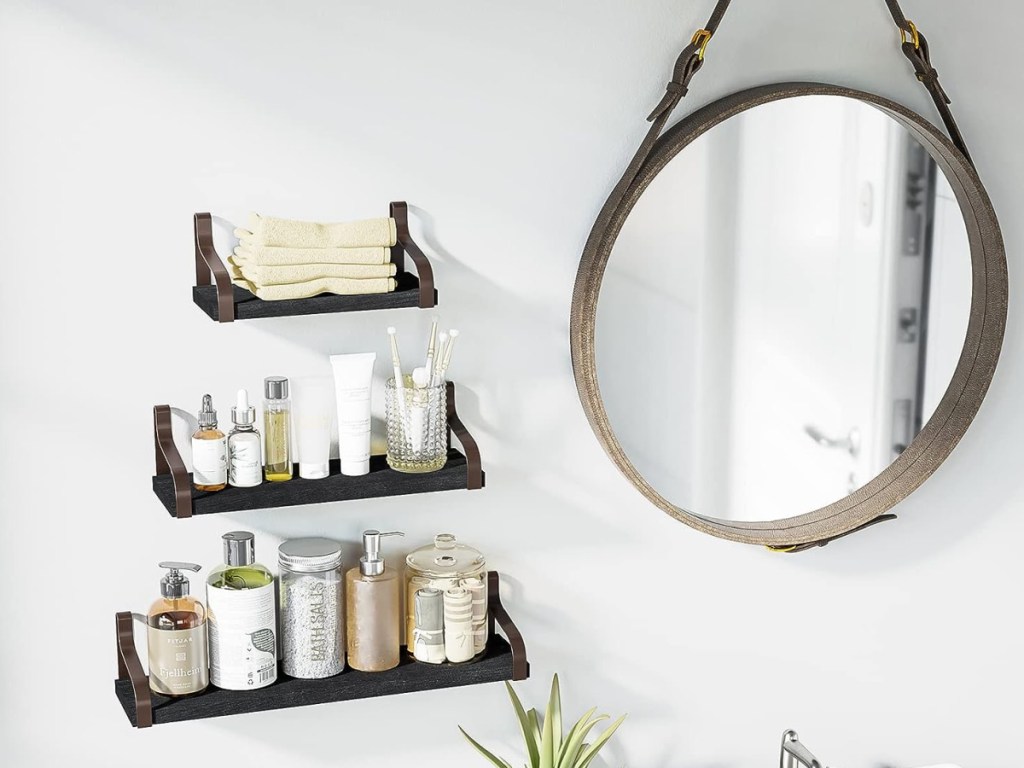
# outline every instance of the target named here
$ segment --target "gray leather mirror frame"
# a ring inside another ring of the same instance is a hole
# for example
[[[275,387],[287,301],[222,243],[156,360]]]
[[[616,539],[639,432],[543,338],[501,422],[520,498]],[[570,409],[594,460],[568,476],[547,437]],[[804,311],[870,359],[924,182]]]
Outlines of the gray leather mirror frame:
[[[570,337],[574,375],[584,410],[601,444],[617,467],[641,493],[666,513],[700,531],[734,541],[792,551],[820,545],[882,519],[900,501],[922,484],[950,454],[973,420],[989,387],[999,356],[1006,320],[1008,289],[1005,253],[997,218],[983,184],[970,160],[931,122],[901,105],[876,95],[839,86],[811,83],[787,83],[757,87],[730,95],[689,115],[659,137],[625,189],[616,188],[596,221],[582,255],[575,283],[571,312]],[[885,112],[925,146],[948,179],[962,212],[968,235],[973,276],[971,306],[965,342],[953,378],[932,417],[904,451],[889,467],[849,496],[827,506],[798,516],[766,522],[721,520],[696,514],[672,504],[649,484],[628,459],[611,426],[599,391],[595,351],[595,331],[598,300],[605,269],[622,225],[644,191],[673,158],[698,137],[720,123],[754,107],[778,100],[807,95],[830,95],[856,99]]]

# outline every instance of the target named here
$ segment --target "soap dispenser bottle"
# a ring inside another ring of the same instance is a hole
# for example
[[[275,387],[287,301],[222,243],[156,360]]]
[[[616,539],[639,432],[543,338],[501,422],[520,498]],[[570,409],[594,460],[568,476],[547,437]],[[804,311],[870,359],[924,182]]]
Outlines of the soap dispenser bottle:
[[[398,665],[400,657],[400,590],[397,572],[386,568],[385,562],[380,553],[380,538],[386,536],[402,536],[401,532],[380,532],[376,530],[366,530],[363,535],[364,553],[357,566],[346,572],[346,630],[348,661],[350,667],[359,671],[376,672],[392,669]]]
[[[152,604],[147,614],[147,635],[150,687],[153,692],[172,697],[192,695],[204,691],[209,683],[206,612],[202,603],[189,595],[189,582],[182,570],[199,571],[200,565],[180,562],[161,562],[159,566],[169,571],[160,581],[161,597]]]

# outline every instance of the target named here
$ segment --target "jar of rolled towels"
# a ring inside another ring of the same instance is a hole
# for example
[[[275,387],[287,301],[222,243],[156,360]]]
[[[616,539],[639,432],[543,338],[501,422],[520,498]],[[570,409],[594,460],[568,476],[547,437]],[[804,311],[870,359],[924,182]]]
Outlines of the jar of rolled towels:
[[[396,287],[396,266],[391,260],[391,248],[397,244],[396,221],[390,217],[338,223],[318,223],[276,218],[251,213],[247,228],[238,228],[233,231],[239,241],[228,261],[233,282],[262,300],[270,301],[306,298],[325,293],[341,295],[379,294],[394,291]]]
[[[223,535],[224,560],[206,578],[206,606],[190,593],[190,584],[183,571],[199,572],[201,566],[185,562],[160,562],[168,572],[160,582],[160,595],[146,615],[151,691],[169,697],[195,695],[212,685],[227,690],[255,690],[275,684],[281,674],[295,678],[320,679],[342,674],[347,667],[362,672],[382,672],[400,665],[402,656],[402,578],[383,561],[382,540],[402,533],[367,530],[362,535],[363,555],[350,568],[344,568],[341,543],[327,538],[303,538],[284,541],[278,548],[279,575],[276,583],[270,569],[256,561],[255,536],[249,531],[233,531]],[[487,586],[483,554],[446,534],[438,534],[433,543],[415,550],[406,557],[404,588],[408,606],[405,631],[408,656],[414,661],[433,664],[470,662],[483,656],[488,645]]]
[[[330,457],[333,424],[337,415],[339,456],[337,472],[349,476],[366,475],[370,472],[371,398],[376,353],[332,354],[333,384],[328,377],[304,377],[293,380],[277,375],[264,379],[262,434],[258,426],[256,411],[245,388],[238,391],[231,413],[232,428],[226,434],[220,427],[211,394],[203,395],[197,428],[191,438],[194,488],[203,492],[218,492],[229,485],[244,488],[260,485],[263,481],[286,482],[296,475],[306,480],[324,479],[331,474]],[[396,470],[415,474],[443,469],[447,459],[447,411],[446,378],[459,330],[439,331],[437,319],[433,321],[422,364],[406,375],[402,368],[396,329],[388,328],[392,378],[386,383],[387,465]]]

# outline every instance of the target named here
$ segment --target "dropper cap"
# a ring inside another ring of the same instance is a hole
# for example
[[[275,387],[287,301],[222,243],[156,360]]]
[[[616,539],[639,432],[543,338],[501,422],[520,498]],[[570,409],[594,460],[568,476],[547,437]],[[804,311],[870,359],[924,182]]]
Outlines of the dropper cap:
[[[251,426],[255,421],[255,408],[249,405],[247,391],[243,389],[238,390],[236,404],[232,409],[232,420],[235,425],[242,426]]]
[[[160,581],[161,596],[170,599],[179,599],[189,595],[189,581],[181,571],[185,570],[197,572],[202,568],[198,564],[184,562],[167,561],[159,563],[159,567],[168,569],[168,573]]]
[[[385,572],[385,562],[380,553],[380,538],[387,536],[404,536],[403,532],[382,532],[375,530],[368,530],[363,533],[364,554],[360,559],[360,571],[363,576],[379,576]]]
[[[218,422],[217,417],[217,412],[213,407],[212,398],[210,394],[205,394],[202,399],[202,404],[201,409],[198,414],[198,420],[199,426],[207,428],[216,427]]]

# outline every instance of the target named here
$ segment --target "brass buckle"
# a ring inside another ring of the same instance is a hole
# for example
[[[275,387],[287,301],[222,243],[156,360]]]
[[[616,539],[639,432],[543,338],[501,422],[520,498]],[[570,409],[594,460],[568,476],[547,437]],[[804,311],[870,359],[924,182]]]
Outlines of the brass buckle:
[[[711,31],[702,28],[695,32],[691,40],[692,45],[698,46],[697,54],[699,59],[703,61],[705,54],[705,50],[712,35]]]
[[[906,20],[911,34],[911,38],[914,48],[917,49],[920,47],[919,33],[915,24],[911,20]],[[901,27],[900,30],[901,40],[901,44],[905,44],[907,41],[907,31]]]

